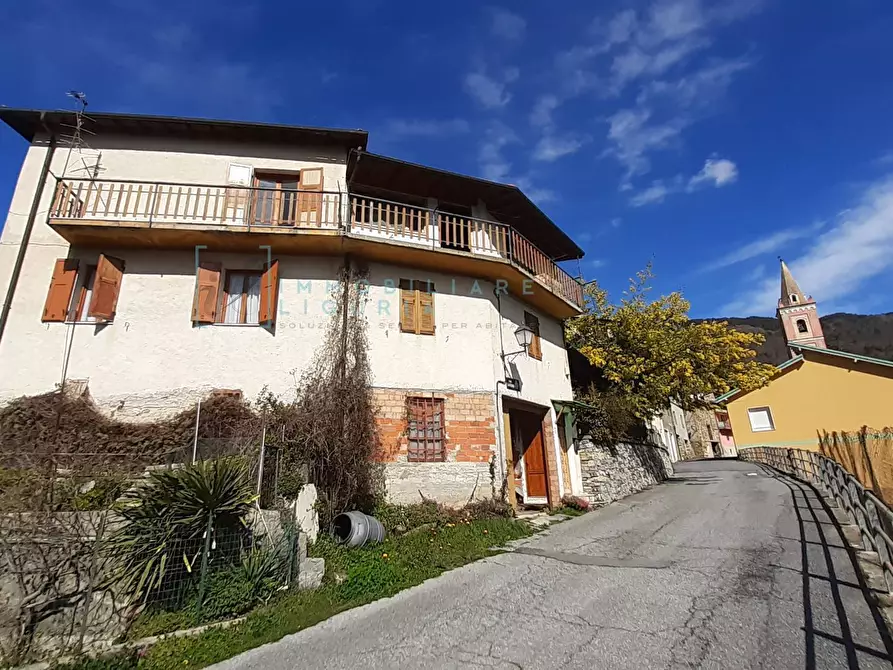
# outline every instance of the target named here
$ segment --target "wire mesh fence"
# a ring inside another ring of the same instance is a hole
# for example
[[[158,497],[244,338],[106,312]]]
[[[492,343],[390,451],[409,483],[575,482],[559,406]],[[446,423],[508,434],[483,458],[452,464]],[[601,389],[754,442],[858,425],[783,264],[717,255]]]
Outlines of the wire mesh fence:
[[[893,504],[893,428],[885,428],[877,430],[864,426],[860,431],[845,431],[823,432],[819,437],[819,451],[825,456],[835,461],[857,478],[862,485],[870,490],[888,505]]]
[[[48,397],[5,413],[0,436],[0,665],[12,665],[52,653],[72,653],[99,648],[127,634],[135,624],[157,616],[177,615],[180,628],[241,614],[294,582],[301,559],[300,533],[279,510],[280,448],[266,444],[266,426],[261,421],[229,421],[230,413],[216,409],[153,408],[153,415],[174,417],[141,423],[112,422],[83,404]],[[207,514],[188,507],[189,495],[171,495],[174,487],[195,488],[193,499],[214,500]],[[151,512],[140,517],[133,511],[143,507]]]

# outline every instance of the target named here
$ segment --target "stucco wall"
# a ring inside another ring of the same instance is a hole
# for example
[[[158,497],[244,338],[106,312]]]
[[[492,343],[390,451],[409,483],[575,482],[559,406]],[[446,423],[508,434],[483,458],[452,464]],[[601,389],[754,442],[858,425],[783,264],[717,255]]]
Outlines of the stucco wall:
[[[190,315],[195,285],[195,260],[192,252],[102,249],[106,253],[122,258],[126,262],[115,322],[104,326],[42,323],[40,319],[58,248],[35,245],[29,248],[9,324],[0,348],[0,368],[12,372],[0,379],[0,399],[48,391],[59,381],[67,350],[69,379],[88,379],[91,392],[102,406],[129,416],[143,415],[147,404],[163,411],[165,405],[181,407],[215,387],[238,388],[252,398],[266,385],[276,394],[286,394],[295,386],[292,371],[304,369],[322,342],[333,305],[329,292],[341,262],[340,258],[280,256],[280,296],[278,320],[274,334],[259,326],[193,326]],[[370,360],[375,385],[392,388],[494,392],[500,368],[498,326],[500,322],[490,284],[481,281],[479,295],[472,280],[457,277],[455,293],[451,291],[452,277],[425,272],[424,277],[435,282],[436,334],[431,336],[402,333],[399,328],[399,290],[394,287],[403,276],[423,277],[409,270],[374,264],[369,267],[369,297],[365,311],[368,327]],[[547,406],[552,398],[571,398],[565,350],[561,346],[559,323],[540,315],[543,338],[543,361],[536,361],[523,355],[515,359],[525,388],[513,395]],[[225,269],[261,269],[266,257],[260,251],[255,255],[207,253],[201,258],[222,262]],[[513,332],[523,320],[523,307],[513,298],[502,298],[505,345],[517,347]],[[85,264],[96,261],[99,250],[71,250]]]
[[[0,349],[0,403],[20,395],[48,392],[60,381],[65,364],[68,379],[84,379],[101,408],[122,419],[148,420],[182,409],[215,388],[240,389],[252,399],[265,387],[287,398],[294,387],[294,372],[300,373],[323,341],[330,310],[329,291],[341,262],[341,258],[280,256],[280,308],[274,333],[260,327],[216,325],[196,328],[190,319],[195,283],[194,252],[120,249],[73,249],[45,223],[55,184],[50,177],[43,194]],[[567,358],[560,322],[528,306],[521,296],[495,296],[492,282],[374,263],[369,266],[369,298],[365,311],[374,386],[418,391],[500,393],[550,409],[552,400],[572,398]],[[225,184],[230,163],[283,171],[323,166],[326,190],[344,188],[346,154],[337,150],[152,140],[108,136],[91,138],[92,150],[77,154],[58,148],[51,164],[52,175],[82,177],[95,173],[101,179],[126,179],[203,184]],[[40,322],[55,259],[73,256],[85,265],[95,262],[100,252],[122,258],[126,265],[114,323],[101,326]],[[33,145],[27,153],[0,242],[0,290],[5,294],[47,148]],[[403,333],[399,330],[399,281],[402,277],[434,282],[436,331],[432,337]],[[506,371],[499,352],[515,353],[519,349],[513,332],[524,323],[525,309],[539,318],[543,357],[539,361],[522,354],[512,356]],[[219,261],[229,269],[260,269],[266,259],[260,249],[257,254],[203,254],[202,259]],[[496,383],[508,374],[522,381],[522,390],[510,393]],[[475,213],[487,214],[481,203]]]
[[[817,431],[856,430],[865,425],[877,428],[893,424],[893,408],[890,401],[893,396],[893,368],[816,354],[804,354],[817,360],[806,359],[788,368],[765,387],[731,400],[727,404],[736,444],[739,449],[751,446],[794,446],[802,448],[817,448]],[[773,431],[753,432],[746,412],[748,408],[770,407],[775,427]]]

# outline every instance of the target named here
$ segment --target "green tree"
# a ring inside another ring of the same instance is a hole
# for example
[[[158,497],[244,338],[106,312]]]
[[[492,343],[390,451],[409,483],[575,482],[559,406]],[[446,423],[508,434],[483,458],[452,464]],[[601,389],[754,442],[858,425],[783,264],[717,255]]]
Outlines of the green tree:
[[[568,342],[585,356],[604,381],[603,387],[584,390],[582,394],[590,400],[598,400],[598,395],[610,394],[611,402],[623,404],[637,417],[646,418],[667,407],[671,398],[687,409],[705,405],[708,393],[721,394],[735,388],[748,390],[765,385],[775,372],[775,367],[755,360],[755,350],[763,341],[762,335],[735,331],[726,322],[692,321],[688,315],[690,305],[678,291],[650,301],[649,296],[652,274],[650,265],[634,277],[619,303],[612,304],[606,291],[593,282],[585,287],[586,313],[569,321],[566,326]]]

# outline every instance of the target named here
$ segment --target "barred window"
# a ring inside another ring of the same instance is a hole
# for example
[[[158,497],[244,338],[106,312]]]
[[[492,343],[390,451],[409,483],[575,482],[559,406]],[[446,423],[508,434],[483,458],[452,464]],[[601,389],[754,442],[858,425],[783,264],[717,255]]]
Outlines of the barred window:
[[[439,462],[444,460],[444,438],[443,399],[412,397],[407,399],[408,413],[408,460],[412,462]]]

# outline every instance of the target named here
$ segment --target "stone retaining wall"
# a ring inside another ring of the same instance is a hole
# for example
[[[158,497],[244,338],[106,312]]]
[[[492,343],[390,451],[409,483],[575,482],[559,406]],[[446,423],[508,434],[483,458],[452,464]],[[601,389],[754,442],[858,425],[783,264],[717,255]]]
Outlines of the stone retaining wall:
[[[625,497],[661,482],[668,478],[673,472],[668,453],[663,448],[650,444],[619,444],[608,447],[595,444],[585,437],[577,446],[580,459],[584,493],[592,504],[606,504]]]

